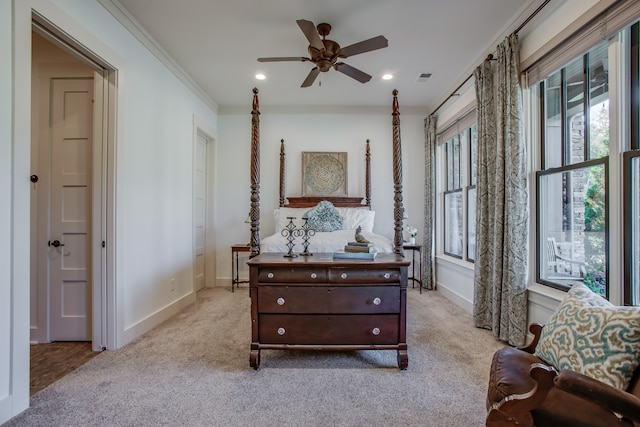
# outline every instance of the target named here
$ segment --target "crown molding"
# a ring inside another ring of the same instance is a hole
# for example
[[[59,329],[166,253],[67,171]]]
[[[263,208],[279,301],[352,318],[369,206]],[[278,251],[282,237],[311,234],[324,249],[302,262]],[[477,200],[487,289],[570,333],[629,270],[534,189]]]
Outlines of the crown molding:
[[[217,113],[219,108],[216,102],[212,100],[209,96],[180,66],[171,56],[140,24],[117,0],[98,0],[98,2],[140,42],[190,90],[203,102]]]

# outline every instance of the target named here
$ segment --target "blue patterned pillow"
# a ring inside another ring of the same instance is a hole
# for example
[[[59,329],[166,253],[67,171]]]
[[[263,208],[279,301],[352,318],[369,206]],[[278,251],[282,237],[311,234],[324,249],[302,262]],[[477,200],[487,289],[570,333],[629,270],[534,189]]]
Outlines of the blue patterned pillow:
[[[541,335],[535,351],[536,356],[558,369],[570,369],[620,389],[626,390],[634,372],[640,362],[640,307],[617,307],[595,293],[582,283],[575,283],[547,324],[543,327]]]
[[[331,202],[323,200],[305,214],[310,227],[317,232],[329,232],[342,229],[342,218]]]

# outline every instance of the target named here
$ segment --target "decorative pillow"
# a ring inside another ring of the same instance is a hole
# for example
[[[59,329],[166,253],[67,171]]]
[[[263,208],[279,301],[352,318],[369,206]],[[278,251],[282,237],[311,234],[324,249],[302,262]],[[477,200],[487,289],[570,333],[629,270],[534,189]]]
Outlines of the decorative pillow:
[[[306,208],[294,208],[280,207],[274,211],[275,233],[279,233],[290,223],[288,217],[293,217],[297,218],[293,220],[296,228],[301,228],[304,223],[303,215],[310,209]]]
[[[374,221],[375,215],[375,211],[370,210],[366,207],[362,208],[345,208],[337,207],[336,209],[343,219],[342,229],[347,230],[355,230],[358,226],[362,227],[362,232],[373,232]]]
[[[632,375],[640,362],[640,307],[617,307],[592,291],[586,286],[578,281],[570,290],[547,324],[543,328],[535,352],[536,356],[558,369],[570,369],[620,389],[627,390]]]
[[[342,218],[331,202],[324,200],[320,202],[313,208],[306,213],[307,221],[310,227],[317,232],[329,232],[339,230],[342,228]]]

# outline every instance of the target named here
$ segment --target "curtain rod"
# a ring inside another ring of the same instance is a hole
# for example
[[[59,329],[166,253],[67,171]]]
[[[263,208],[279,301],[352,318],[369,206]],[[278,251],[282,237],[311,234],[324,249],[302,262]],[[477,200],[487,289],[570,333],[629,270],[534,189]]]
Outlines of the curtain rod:
[[[551,0],[545,0],[540,6],[519,25],[511,34],[515,34],[522,30],[550,1]],[[438,105],[434,111],[429,114],[434,115],[440,108],[454,96],[459,96],[456,92],[462,88],[473,76],[473,72],[457,87],[453,91],[448,97],[444,99],[440,105]],[[487,56],[487,60],[493,60],[493,56],[494,55],[490,54]]]

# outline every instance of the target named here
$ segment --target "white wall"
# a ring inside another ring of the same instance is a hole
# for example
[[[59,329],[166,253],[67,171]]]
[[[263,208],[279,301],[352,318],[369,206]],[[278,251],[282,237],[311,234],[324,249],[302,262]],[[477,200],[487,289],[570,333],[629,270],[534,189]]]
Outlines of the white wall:
[[[589,16],[596,9],[606,4],[611,4],[611,0],[565,0],[561,2],[550,3],[520,34],[520,61],[526,61],[531,57],[539,56],[539,51],[547,46],[549,42],[566,28],[577,22],[583,21],[584,15]],[[474,296],[473,285],[473,264],[444,255],[440,249],[436,262],[437,288],[447,297],[472,313]],[[535,322],[546,323],[565,293],[536,283],[533,268],[529,268],[529,292],[528,323]],[[469,92],[465,93],[454,102],[438,113],[438,122],[443,124],[462,112],[469,106],[469,94],[475,96],[472,84]],[[534,170],[532,151],[540,149],[535,141],[529,140],[529,149],[530,170]],[[530,250],[530,266],[534,266],[534,250]],[[535,243],[535,236],[532,229],[530,241]],[[532,212],[530,218],[532,227],[535,219]],[[529,179],[534,180],[534,173],[530,171]]]
[[[370,139],[372,179],[372,208],[376,213],[374,232],[393,238],[393,206],[392,143],[391,106],[392,98],[390,90],[388,111],[365,112],[351,111],[329,114],[325,112],[271,113],[267,107],[261,108],[260,123],[260,172],[261,176],[260,195],[260,237],[272,234],[274,229],[273,212],[279,205],[279,166],[280,140],[285,139],[286,167],[286,195],[301,196],[301,152],[306,151],[335,151],[348,153],[348,196],[365,196],[365,140]],[[218,158],[223,159],[217,167],[219,185],[217,190],[218,226],[226,232],[219,236],[217,255],[218,285],[229,286],[231,273],[230,246],[235,243],[249,243],[250,229],[244,222],[250,209],[251,88],[247,89],[247,111],[242,114],[221,114],[219,118],[219,143]],[[417,241],[421,241],[423,227],[424,171],[424,115],[402,113],[402,94],[399,93],[403,168],[403,204],[409,217],[408,222],[419,229]],[[266,105],[270,100],[260,97],[261,104]]]
[[[169,71],[96,1],[44,0],[17,0],[0,2],[0,100],[0,211],[0,229],[6,237],[0,245],[0,424],[27,408],[29,397],[29,204],[31,44],[31,10],[37,11],[118,70],[115,187],[115,241],[106,243],[115,245],[116,269],[112,279],[116,302],[114,347],[122,346],[167,318],[193,300],[191,265],[192,254],[192,176],[194,116],[215,139],[217,130],[217,107],[202,100]],[[169,282],[174,277],[176,282],[175,292],[170,290]]]

